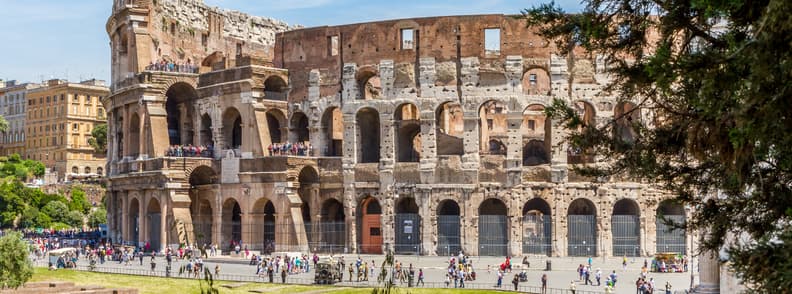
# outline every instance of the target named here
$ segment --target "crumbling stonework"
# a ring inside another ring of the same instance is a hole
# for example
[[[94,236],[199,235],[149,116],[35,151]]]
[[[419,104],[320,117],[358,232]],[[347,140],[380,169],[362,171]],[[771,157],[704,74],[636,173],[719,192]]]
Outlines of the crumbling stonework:
[[[192,73],[152,71],[114,58],[114,73],[133,72],[130,78],[115,80],[113,95],[104,101],[110,122],[110,163],[109,184],[110,226],[116,238],[165,245],[179,242],[229,244],[240,241],[257,251],[303,251],[379,253],[389,249],[404,254],[453,254],[460,250],[475,255],[648,255],[658,250],[689,252],[691,239],[682,234],[658,233],[657,214],[685,217],[686,209],[663,201],[671,196],[628,178],[592,179],[579,176],[571,169],[574,165],[607,163],[586,150],[571,150],[564,142],[567,131],[542,112],[554,96],[571,102],[589,124],[604,124],[629,102],[600,92],[607,80],[602,59],[589,60],[558,56],[555,49],[519,20],[501,15],[433,17],[289,30],[284,26],[270,27],[277,41],[272,44],[266,34],[247,30],[245,18],[222,12],[223,37],[210,44],[211,50],[186,50],[197,59],[216,61],[229,56],[227,45],[245,41],[245,50],[230,63],[212,63],[211,70]],[[123,28],[151,24],[160,15],[186,20],[187,27],[203,28],[205,20],[211,32],[215,10],[203,8],[194,1],[166,1],[159,6],[141,5],[115,11],[107,27],[113,41],[124,32]],[[499,28],[502,36],[499,50],[484,50],[484,29]],[[211,152],[187,155],[166,153],[176,145],[212,146]],[[127,52],[127,60],[149,60],[158,49],[141,45]],[[168,26],[153,25],[135,38],[167,35]],[[311,148],[282,150],[272,147],[287,143]],[[128,12],[146,17],[121,22]]]

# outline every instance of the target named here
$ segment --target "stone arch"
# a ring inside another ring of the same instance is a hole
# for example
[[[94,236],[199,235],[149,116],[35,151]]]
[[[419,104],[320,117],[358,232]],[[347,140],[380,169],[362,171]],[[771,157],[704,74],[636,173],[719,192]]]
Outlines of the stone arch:
[[[637,105],[628,101],[624,101],[618,103],[614,109],[614,118],[615,122],[614,129],[614,135],[622,140],[622,141],[630,143],[634,141],[637,135],[635,126],[641,123],[641,112]]]
[[[448,101],[439,105],[435,111],[436,133],[436,141],[437,155],[464,155],[463,143],[464,123],[464,112],[462,107],[458,102]]]
[[[613,256],[639,256],[641,251],[640,244],[640,208],[637,202],[633,199],[625,198],[615,202],[611,218],[611,225],[613,248]]]
[[[297,111],[292,114],[290,121],[290,142],[297,142],[306,143],[310,141],[309,122],[307,115],[301,111]]]
[[[214,218],[213,213],[216,209],[212,206],[213,201],[209,201],[213,198],[213,191],[209,190],[197,190],[191,189],[190,196],[191,200],[190,207],[190,212],[193,223],[193,231],[195,238],[195,244],[201,245],[206,244],[212,244],[213,237],[212,228],[214,224]]]
[[[214,169],[210,167],[205,165],[201,165],[193,169],[189,174],[189,182],[191,186],[196,186],[213,184],[217,184],[217,174]]]
[[[320,240],[317,244],[310,245],[315,251],[328,252],[342,252],[346,244],[346,217],[343,205],[340,201],[334,198],[331,198],[324,201],[321,206],[320,213],[319,229],[318,229]]]
[[[140,149],[141,127],[141,120],[139,115],[136,112],[131,115],[129,125],[129,136],[128,143],[129,147],[127,152],[129,156],[136,158],[140,155]]]
[[[545,68],[541,67],[531,67],[524,71],[522,79],[522,83],[523,93],[529,95],[551,95],[551,84],[549,72]]]
[[[358,147],[357,145],[359,163],[378,163],[380,160],[380,119],[378,111],[372,108],[366,107],[359,110],[356,115]]]
[[[419,111],[416,105],[411,103],[405,103],[397,106],[394,116],[394,121],[396,129],[396,150],[398,162],[416,162],[420,161],[421,142],[420,115]]]
[[[365,70],[363,71],[359,71],[356,78],[358,86],[359,92],[357,99],[361,100],[368,100],[379,99],[382,95],[382,85],[381,80],[378,74],[374,71]]]
[[[382,213],[382,208],[379,201],[375,197],[367,196],[359,201],[357,215],[359,216],[357,220],[360,230],[358,236],[360,236],[359,248],[359,252],[366,254],[382,254],[382,249],[383,239],[382,235],[383,231],[381,219]]]
[[[265,116],[267,121],[267,125],[269,132],[270,142],[274,144],[277,143],[283,143],[285,140],[284,135],[282,129],[287,126],[286,119],[285,115],[279,110],[275,109],[271,109],[266,112]]]
[[[192,123],[196,112],[193,103],[198,96],[194,86],[189,83],[183,82],[176,82],[169,86],[165,93],[166,101],[165,105],[167,116],[168,136],[170,145],[184,145],[193,144],[194,129]]]
[[[521,127],[523,149],[522,150],[523,166],[531,166],[550,163],[551,151],[552,146],[550,125],[544,112],[544,106],[540,104],[531,104],[524,109],[523,114],[523,119]]]
[[[334,106],[326,109],[323,114],[321,121],[323,148],[323,156],[343,156],[343,143],[344,129],[343,114],[340,108]]]
[[[686,223],[686,214],[684,206],[676,202],[672,199],[668,199],[659,203],[656,212],[656,252],[672,252],[680,254],[687,254],[687,235],[685,227]]]
[[[479,255],[484,256],[505,256],[508,254],[509,234],[509,215],[508,206],[502,200],[494,198],[488,198],[481,203],[478,209],[479,219],[478,235],[479,237]]]
[[[397,199],[394,207],[395,227],[396,227],[394,248],[397,254],[420,254],[421,234],[421,218],[416,200],[412,195],[404,195]]]
[[[241,149],[243,141],[242,126],[242,117],[239,111],[234,107],[229,107],[224,110],[222,117],[223,123],[223,136],[225,139],[225,149]]]
[[[214,146],[214,143],[212,127],[212,120],[208,113],[204,113],[201,117],[200,134],[200,144],[203,146]]]
[[[578,198],[571,202],[568,208],[567,217],[568,227],[567,231],[568,247],[568,256],[592,256],[597,254],[597,239],[596,206],[591,200],[584,198]]]
[[[590,127],[596,127],[596,109],[591,102],[583,100],[579,100],[573,103],[573,108],[581,118],[582,124],[580,131],[585,128]],[[567,151],[567,160],[569,164],[578,164],[593,163],[595,159],[591,150],[582,150],[576,147],[571,146]]]
[[[137,244],[140,242],[140,231],[139,224],[140,212],[141,208],[140,202],[138,198],[133,196],[130,200],[128,207],[128,218],[127,222],[128,226],[128,232],[129,240]]]
[[[300,171],[297,178],[299,185],[298,194],[302,202],[301,209],[302,216],[306,231],[308,233],[312,232],[311,227],[312,215],[314,214],[311,210],[311,204],[318,200],[319,197],[318,192],[318,185],[320,181],[319,175],[316,169],[311,166],[304,166]],[[311,239],[310,233],[308,236]]]
[[[488,100],[480,105],[479,110],[479,119],[480,151],[485,154],[491,154],[506,155],[506,145],[504,144],[508,139],[507,131],[508,131],[506,116],[509,110],[505,102],[497,100]]]
[[[216,70],[225,69],[226,67],[226,57],[223,51],[216,51],[204,58],[201,62],[200,72],[201,74],[209,72]]]
[[[552,256],[552,212],[548,203],[543,199],[537,197],[527,201],[523,207],[522,213],[523,243],[523,254],[538,254]]]
[[[162,212],[159,200],[155,197],[150,197],[147,207],[147,224],[149,225],[147,229],[148,233],[148,238],[147,242],[149,242],[150,246],[153,251],[160,251],[161,238],[166,237],[161,235],[161,226],[165,224],[161,224],[161,216]]]
[[[232,197],[230,197],[224,201],[222,207],[222,236],[223,238],[222,243],[233,247],[235,246],[230,244],[239,244],[242,238],[242,210],[239,202]]]
[[[461,249],[461,211],[460,207],[456,201],[452,199],[445,199],[438,204],[437,211],[437,234],[438,238],[437,247],[437,255],[455,256]]]
[[[253,229],[258,229],[258,232],[253,232],[253,238],[258,237],[259,240],[252,240],[253,245],[253,249],[258,250],[264,254],[270,254],[276,250],[276,236],[277,232],[276,223],[276,212],[275,207],[272,201],[265,197],[262,197],[254,203],[252,211],[254,224]]]
[[[288,84],[284,78],[280,76],[276,75],[272,75],[267,78],[264,82],[265,99],[272,100],[283,101],[287,101]]]

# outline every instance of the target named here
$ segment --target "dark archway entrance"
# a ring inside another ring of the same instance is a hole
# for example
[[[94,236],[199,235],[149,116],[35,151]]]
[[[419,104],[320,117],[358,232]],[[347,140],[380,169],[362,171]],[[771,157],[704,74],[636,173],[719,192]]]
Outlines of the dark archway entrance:
[[[293,143],[301,142],[302,143],[306,143],[310,140],[309,123],[307,116],[301,112],[295,112],[292,116],[291,120],[291,124],[290,141]]]
[[[151,250],[156,251],[160,251],[160,242],[162,237],[161,234],[161,210],[159,200],[152,198],[149,202],[147,210],[148,231],[149,238],[147,241],[149,242]]]
[[[509,240],[508,235],[509,230],[508,209],[506,205],[500,200],[491,198],[484,201],[479,208],[479,255],[484,256],[506,256],[508,253],[508,244]]]
[[[364,108],[358,112],[356,117],[358,132],[357,131],[358,144],[357,149],[359,154],[358,163],[379,163],[380,159],[380,128],[379,113],[375,110],[371,108]]]
[[[138,245],[139,241],[139,220],[140,206],[139,202],[137,198],[133,198],[130,203],[128,210],[129,211],[128,216],[128,234],[131,241]]]
[[[191,205],[190,210],[193,222],[193,231],[195,239],[195,244],[201,245],[206,244],[212,244],[213,213],[213,209],[210,201],[214,196],[214,191],[212,188],[212,184],[216,183],[216,174],[212,168],[208,166],[199,166],[192,171],[190,175],[189,181],[191,188],[189,192],[191,201]]]
[[[397,162],[418,162],[420,159],[421,137],[418,108],[413,104],[407,103],[398,107],[395,113],[394,121],[397,130],[396,135],[396,146]]]
[[[395,253],[400,254],[420,254],[421,240],[420,230],[421,226],[421,218],[419,214],[419,209],[413,197],[403,197],[396,203],[395,216]]]
[[[611,222],[613,251],[613,256],[639,256],[641,251],[640,244],[640,213],[638,205],[633,199],[621,199],[615,203]]]
[[[210,117],[207,113],[201,116],[201,127],[200,132],[201,140],[200,142],[202,146],[214,146],[214,143],[212,129],[212,122]]]
[[[188,84],[184,83],[176,83],[170,87],[166,93],[166,108],[168,133],[170,145],[184,145],[193,144],[194,128],[192,124],[195,110],[192,103],[198,96],[194,88]]]
[[[222,218],[223,230],[222,228],[223,243],[227,246],[231,246],[228,248],[232,251],[235,244],[239,244],[242,238],[241,208],[238,202],[233,199],[227,199],[223,205]]]
[[[589,199],[580,198],[575,200],[570,204],[567,217],[568,225],[567,237],[568,239],[568,256],[592,256],[597,255],[597,236],[596,213],[596,209],[593,203]]]
[[[343,142],[343,116],[341,110],[335,106],[326,110],[322,117],[321,125],[322,129],[322,133],[325,144],[322,151],[324,156],[343,156]]]
[[[347,239],[344,209],[342,203],[335,199],[328,199],[322,204],[318,230],[321,238],[320,241],[310,245],[315,251],[333,253],[342,253],[346,244],[345,240]]]
[[[242,145],[242,126],[241,115],[236,108],[231,107],[227,109],[223,114],[223,134],[226,140],[224,148],[236,149],[240,149]]]
[[[453,256],[457,254],[461,251],[461,234],[460,209],[458,203],[452,200],[444,200],[438,205],[437,231],[438,237],[437,254],[440,255]]]
[[[366,254],[382,254],[382,243],[383,243],[381,219],[382,210],[378,201],[374,198],[369,196],[362,200],[359,206],[359,213],[360,217],[359,222],[361,243],[360,241],[360,252]]]
[[[670,200],[662,201],[657,209],[656,228],[656,252],[673,252],[681,254],[687,254],[687,244],[686,233],[684,226],[686,223],[686,217],[684,207]]]
[[[253,208],[254,226],[250,229],[254,230],[253,237],[257,239],[252,240],[253,245],[252,246],[254,250],[259,250],[264,254],[268,254],[274,252],[276,248],[276,240],[275,207],[270,199],[262,198],[255,203]]]
[[[552,252],[551,244],[552,238],[552,227],[551,210],[549,204],[544,200],[540,198],[535,198],[528,201],[523,208],[523,254],[537,254],[551,256]]]

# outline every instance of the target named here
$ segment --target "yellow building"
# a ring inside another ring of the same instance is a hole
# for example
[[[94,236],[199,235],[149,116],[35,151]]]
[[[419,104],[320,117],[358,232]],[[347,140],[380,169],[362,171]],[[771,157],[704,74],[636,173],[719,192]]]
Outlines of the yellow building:
[[[40,88],[30,90],[27,95],[26,142],[26,158],[42,161],[46,167],[56,173],[59,181],[89,178],[104,175],[106,154],[95,151],[88,141],[91,136],[91,132],[97,125],[106,123],[105,111],[100,101],[109,94],[109,89],[105,87],[103,81],[91,80],[73,84],[63,80],[49,80]]]

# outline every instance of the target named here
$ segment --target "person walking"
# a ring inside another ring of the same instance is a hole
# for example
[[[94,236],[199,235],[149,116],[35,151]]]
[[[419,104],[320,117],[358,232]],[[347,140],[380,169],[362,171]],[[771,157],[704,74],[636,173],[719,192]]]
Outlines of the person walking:
[[[514,291],[517,291],[518,289],[519,279],[518,275],[515,274],[513,279],[512,282],[512,283],[514,287]]]
[[[497,288],[501,288],[502,284],[503,274],[503,272],[499,270],[497,273],[497,282],[496,286]]]
[[[281,273],[282,283],[284,283],[285,285],[287,274],[287,269],[284,267],[281,268]]]
[[[576,285],[574,281],[571,281],[569,288],[570,292],[573,294],[577,293],[576,292]]]
[[[547,292],[547,285],[548,279],[547,274],[543,274],[541,278],[541,294],[546,294]]]
[[[602,275],[601,269],[598,268],[596,273],[595,276],[597,283],[598,288],[600,285],[601,287],[601,273]]]
[[[420,285],[425,286],[424,281],[424,273],[422,269],[423,268],[419,269],[418,278],[418,282],[417,280],[416,287],[418,284],[422,284]]]

